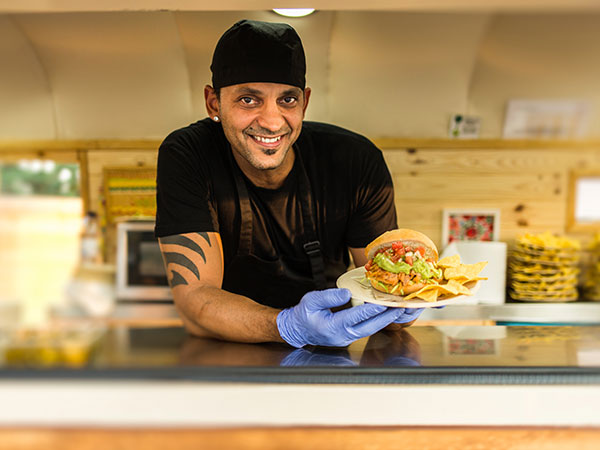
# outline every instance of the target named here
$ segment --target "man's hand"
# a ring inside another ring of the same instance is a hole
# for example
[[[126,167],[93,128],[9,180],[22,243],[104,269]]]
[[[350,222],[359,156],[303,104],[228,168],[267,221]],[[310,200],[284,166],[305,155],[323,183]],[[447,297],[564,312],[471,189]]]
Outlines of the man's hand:
[[[358,339],[374,334],[399,318],[405,310],[401,308],[387,308],[381,305],[365,304],[333,313],[329,309],[346,304],[351,299],[351,292],[346,289],[330,289],[322,291],[313,291],[304,295],[298,305],[281,311],[277,317],[277,327],[282,338],[291,345],[298,348],[308,345],[332,346],[337,347],[346,346]]]

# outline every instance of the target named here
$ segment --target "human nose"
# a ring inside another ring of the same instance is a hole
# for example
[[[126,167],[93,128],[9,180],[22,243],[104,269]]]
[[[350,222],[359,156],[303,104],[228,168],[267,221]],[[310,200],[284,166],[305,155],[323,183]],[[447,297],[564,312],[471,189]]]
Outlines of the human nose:
[[[266,102],[261,109],[258,119],[258,123],[261,127],[274,132],[281,130],[285,123],[285,118],[281,112],[279,107],[276,102]]]

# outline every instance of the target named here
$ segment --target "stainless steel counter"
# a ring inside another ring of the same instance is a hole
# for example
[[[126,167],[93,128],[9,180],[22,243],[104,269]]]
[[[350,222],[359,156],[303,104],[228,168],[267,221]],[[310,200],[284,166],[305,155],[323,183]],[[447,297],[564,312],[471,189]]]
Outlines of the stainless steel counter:
[[[600,417],[597,412],[600,401],[600,326],[447,326],[417,326],[395,332],[382,332],[341,349],[311,348],[297,350],[282,344],[240,344],[190,337],[180,327],[156,328],[109,327],[94,345],[95,349],[79,358],[73,335],[62,342],[26,339],[22,348],[7,348],[5,361],[0,364],[0,397],[6,407],[0,409],[0,426],[213,427],[246,426],[400,426],[423,425],[446,426],[600,426]]]
[[[504,323],[559,324],[594,325],[600,325],[600,302],[572,302],[568,303],[508,303],[496,305],[459,305],[451,306],[441,309],[427,309],[420,317],[420,321],[431,321],[446,320],[450,321],[471,320],[487,320]],[[173,304],[147,303],[119,303],[114,311],[113,319],[118,320],[136,319],[157,320],[165,319],[170,320],[179,318]]]

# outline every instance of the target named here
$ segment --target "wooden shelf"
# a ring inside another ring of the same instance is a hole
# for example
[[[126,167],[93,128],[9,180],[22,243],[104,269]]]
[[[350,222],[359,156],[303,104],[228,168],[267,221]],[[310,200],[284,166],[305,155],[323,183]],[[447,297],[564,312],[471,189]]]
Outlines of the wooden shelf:
[[[369,137],[380,149],[403,149],[408,148],[429,149],[476,149],[480,148],[491,149],[566,149],[570,148],[585,149],[600,149],[600,139],[572,140],[510,140],[497,138],[493,139],[461,139],[427,138],[381,137]],[[49,152],[91,150],[149,150],[156,151],[163,139],[97,139],[95,140],[8,140],[0,141],[0,153],[23,152]]]

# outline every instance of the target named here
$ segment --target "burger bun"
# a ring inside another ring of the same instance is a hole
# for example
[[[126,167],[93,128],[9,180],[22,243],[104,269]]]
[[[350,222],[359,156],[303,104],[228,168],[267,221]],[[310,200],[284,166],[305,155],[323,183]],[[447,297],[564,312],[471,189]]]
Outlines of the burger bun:
[[[389,247],[395,242],[401,241],[404,245],[412,248],[423,247],[425,248],[425,258],[431,258],[435,261],[437,261],[439,257],[437,248],[431,239],[423,233],[410,229],[403,229],[405,228],[388,231],[384,233],[367,245],[365,249],[365,254],[368,260],[372,259],[377,251],[381,248]]]

